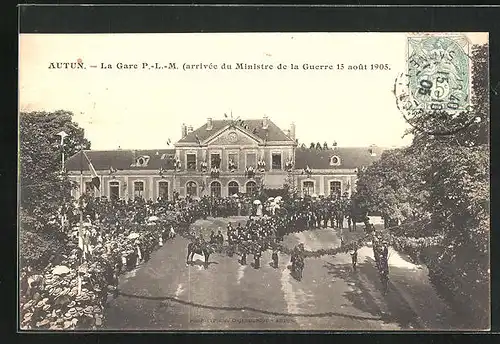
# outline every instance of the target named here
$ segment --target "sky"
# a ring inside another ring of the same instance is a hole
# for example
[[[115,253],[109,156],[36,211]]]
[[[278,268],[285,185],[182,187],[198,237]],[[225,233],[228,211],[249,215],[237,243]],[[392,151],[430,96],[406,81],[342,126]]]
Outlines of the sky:
[[[182,122],[195,128],[204,124],[208,118],[223,119],[225,113],[243,119],[257,119],[267,116],[281,128],[287,129],[293,121],[296,126],[296,136],[301,143],[336,141],[339,146],[368,146],[372,144],[383,147],[403,146],[411,142],[411,136],[402,137],[408,125],[397,108],[393,88],[396,77],[405,70],[407,33],[263,33],[207,34],[20,34],[19,69],[19,107],[21,111],[43,111],[66,110],[74,113],[74,120],[82,127],[94,150],[168,148],[167,140],[174,142],[180,139]],[[87,69],[50,69],[51,62],[76,62],[80,60]],[[235,70],[236,63],[274,65],[273,70]],[[219,69],[183,70],[183,64],[217,65]],[[335,70],[305,70],[304,65],[333,65]],[[164,67],[174,61],[178,69],[155,69],[147,68],[157,63]],[[471,41],[487,40],[487,34],[466,34]],[[118,69],[118,63],[130,65],[137,64],[137,69]],[[388,65],[388,69],[370,70],[372,65]],[[349,66],[366,66],[366,70],[348,70]],[[220,69],[223,63],[232,65],[234,69]],[[286,70],[276,68],[280,64],[287,66]],[[102,63],[113,68],[100,69]],[[344,64],[343,70],[336,69],[338,64]],[[299,67],[291,70],[291,64]],[[149,66],[142,68],[144,62]]]

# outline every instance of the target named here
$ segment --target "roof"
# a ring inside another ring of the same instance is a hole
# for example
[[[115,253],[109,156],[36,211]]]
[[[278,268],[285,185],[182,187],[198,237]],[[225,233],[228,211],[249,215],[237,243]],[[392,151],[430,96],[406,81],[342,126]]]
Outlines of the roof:
[[[112,167],[117,170],[159,170],[161,166],[165,169],[173,169],[173,158],[175,154],[175,149],[158,149],[156,150],[114,150],[102,151],[88,150],[84,151],[92,163],[96,170],[108,170]],[[66,161],[66,170],[71,171],[80,171],[82,165],[84,171],[89,171],[88,163],[85,158],[81,158],[80,153],[76,153]],[[132,167],[131,166],[139,156],[149,156],[150,159],[146,167]]]
[[[237,127],[264,140],[271,141],[294,141],[289,137],[275,124],[268,118],[268,128],[263,130],[263,120],[261,119],[240,120],[235,121],[227,119],[228,120],[212,120],[212,129],[207,131],[207,123],[206,123],[200,127],[179,140],[178,143],[198,143],[197,137],[202,142],[221,130],[228,125],[234,122]],[[247,128],[243,128],[246,124]]]
[[[295,169],[304,169],[307,165],[312,169],[351,169],[369,165],[373,162],[379,159],[383,151],[387,150],[386,148],[374,147],[337,147],[324,150],[304,148],[298,147],[295,152]],[[175,155],[175,149],[158,149],[156,150],[114,150],[102,151],[86,150],[85,152],[91,161],[96,170],[108,170],[112,167],[118,170],[159,170],[161,166],[165,169],[173,169],[173,159]],[[76,153],[66,161],[66,170],[71,171],[80,171],[82,165],[85,172],[89,170],[88,163],[85,158],[81,159],[80,153]],[[139,156],[149,156],[150,159],[146,167],[135,167],[131,166]],[[334,156],[340,157],[340,165],[334,166],[330,165],[330,159]],[[371,149],[375,154],[373,157],[368,150]]]
[[[352,169],[370,165],[373,162],[379,159],[383,151],[388,149],[373,146],[375,147],[338,147],[326,149],[318,149],[302,148],[298,147],[295,152],[295,169],[304,169],[308,166],[312,169]],[[340,164],[335,166],[330,165],[330,161],[333,156],[340,158]],[[370,148],[375,155],[371,155]]]

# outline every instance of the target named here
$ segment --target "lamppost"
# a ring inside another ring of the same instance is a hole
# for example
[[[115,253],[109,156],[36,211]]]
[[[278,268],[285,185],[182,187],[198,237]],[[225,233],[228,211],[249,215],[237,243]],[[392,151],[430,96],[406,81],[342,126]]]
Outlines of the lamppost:
[[[57,134],[57,135],[61,137],[61,143],[62,161],[62,167],[61,171],[63,174],[64,170],[64,162],[65,158],[64,151],[64,138],[69,135],[63,131],[62,131]]]
[[[64,177],[64,138],[69,135],[63,131],[62,131],[57,134],[57,135],[61,137],[61,144],[60,142],[61,148],[61,152],[62,156],[61,161],[62,161],[61,166],[61,180],[63,183]],[[64,231],[65,221],[65,216],[64,212],[65,208],[65,202],[64,191],[63,194],[63,202],[60,209],[61,209],[60,219],[61,231]]]

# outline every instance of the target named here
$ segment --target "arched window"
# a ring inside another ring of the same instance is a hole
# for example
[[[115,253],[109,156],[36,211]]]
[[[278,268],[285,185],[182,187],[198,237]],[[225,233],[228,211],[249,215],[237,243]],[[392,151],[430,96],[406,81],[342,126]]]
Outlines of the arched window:
[[[210,188],[211,196],[217,197],[221,197],[221,186],[220,182],[216,181],[214,181],[210,184]]]
[[[135,181],[134,184],[134,197],[138,197],[143,198],[144,196],[144,182],[142,181]]]
[[[239,184],[235,181],[230,181],[228,185],[228,192],[229,196],[230,196],[239,192]]]
[[[195,196],[197,195],[197,186],[196,182],[192,181],[191,181],[186,184],[186,195]]]
[[[257,187],[256,182],[252,181],[250,181],[246,183],[246,193],[250,195],[254,194],[257,190]]]
[[[110,199],[114,199],[115,200],[119,199],[120,195],[119,182],[117,181],[110,181],[109,184],[109,191]]]
[[[341,182],[339,181],[330,181],[330,193],[331,195],[335,194],[338,198],[341,196]]]
[[[164,200],[168,200],[168,191],[169,193],[168,186],[168,182],[166,181],[160,181],[158,184],[158,197],[160,197]]]
[[[303,184],[303,194],[304,196],[309,195],[313,195],[314,193],[314,182],[312,181],[304,181]]]

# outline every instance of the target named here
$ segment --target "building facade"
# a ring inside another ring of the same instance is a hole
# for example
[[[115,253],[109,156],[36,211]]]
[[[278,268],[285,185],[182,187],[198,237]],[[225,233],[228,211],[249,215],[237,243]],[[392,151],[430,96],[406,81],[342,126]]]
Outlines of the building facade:
[[[294,123],[286,130],[280,129],[268,118],[245,120],[213,120],[209,118],[205,124],[195,130],[183,124],[181,130],[181,139],[175,143],[174,149],[93,151],[85,151],[100,179],[100,189],[94,189],[91,182],[92,178],[87,159],[81,159],[79,152],[66,161],[66,169],[71,179],[81,186],[72,195],[78,197],[85,192],[93,193],[97,197],[103,196],[130,199],[136,197],[155,200],[159,197],[171,199],[175,190],[182,197],[189,195],[196,197],[208,195],[226,197],[236,193],[251,193],[260,186],[270,189],[278,189],[291,182],[299,193],[323,195],[351,193],[355,187],[358,169],[370,164],[379,157],[383,149],[376,147],[335,147],[324,149],[297,147]]]

